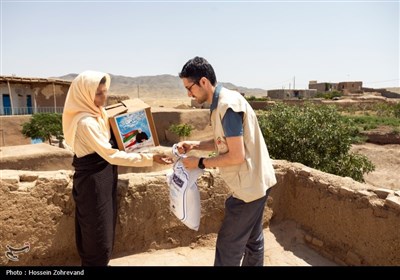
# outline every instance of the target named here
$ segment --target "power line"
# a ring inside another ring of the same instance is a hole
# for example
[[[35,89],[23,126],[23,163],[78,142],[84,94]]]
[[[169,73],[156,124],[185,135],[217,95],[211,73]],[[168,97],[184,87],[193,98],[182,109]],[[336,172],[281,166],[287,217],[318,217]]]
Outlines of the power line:
[[[388,82],[395,81],[399,81],[400,79],[393,79],[389,80],[380,81],[368,82],[364,82],[367,83],[371,84],[374,83],[379,83]]]
[[[278,85],[284,84],[290,81],[292,81],[292,78],[279,82],[276,82],[272,84],[270,84],[266,87],[270,87],[276,85],[280,84]]]

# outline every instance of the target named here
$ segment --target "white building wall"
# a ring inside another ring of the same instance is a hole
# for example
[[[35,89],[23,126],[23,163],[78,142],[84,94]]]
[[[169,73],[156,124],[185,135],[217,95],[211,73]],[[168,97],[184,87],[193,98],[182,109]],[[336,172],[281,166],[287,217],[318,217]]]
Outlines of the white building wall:
[[[0,113],[4,115],[3,95],[10,95],[12,110],[13,114],[24,114],[28,113],[27,101],[30,94],[31,100],[32,109],[34,106],[34,94],[32,89],[29,84],[20,84],[10,83],[11,93],[7,83],[2,83],[0,86]]]

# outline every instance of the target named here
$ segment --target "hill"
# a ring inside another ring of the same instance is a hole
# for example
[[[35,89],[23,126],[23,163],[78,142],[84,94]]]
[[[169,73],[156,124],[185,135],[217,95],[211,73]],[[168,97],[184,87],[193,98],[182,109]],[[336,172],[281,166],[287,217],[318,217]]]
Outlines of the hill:
[[[114,94],[127,95],[133,98],[137,97],[142,98],[170,98],[174,99],[187,97],[187,94],[180,77],[166,74],[164,75],[148,76],[130,77],[110,74],[111,80],[110,94]],[[247,96],[267,96],[267,90],[255,88],[249,88],[233,85],[235,84],[222,82],[223,85],[227,88],[237,90],[243,93]],[[72,81],[78,74],[68,74],[63,76],[58,77],[56,78]]]
[[[400,87],[388,87],[390,88],[385,88],[386,90],[394,93],[400,94]]]

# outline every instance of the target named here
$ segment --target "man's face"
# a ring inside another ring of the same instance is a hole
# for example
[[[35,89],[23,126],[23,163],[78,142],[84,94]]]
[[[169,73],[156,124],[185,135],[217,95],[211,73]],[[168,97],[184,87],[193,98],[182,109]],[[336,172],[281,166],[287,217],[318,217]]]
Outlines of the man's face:
[[[202,87],[200,82],[197,83],[185,78],[182,79],[183,84],[186,89],[188,93],[188,97],[191,97],[194,98],[199,104],[203,104],[206,100],[207,102],[207,95],[205,91]]]
[[[100,107],[105,105],[107,98],[107,89],[105,84],[100,84],[97,89],[95,95],[95,97],[94,102],[97,107]]]

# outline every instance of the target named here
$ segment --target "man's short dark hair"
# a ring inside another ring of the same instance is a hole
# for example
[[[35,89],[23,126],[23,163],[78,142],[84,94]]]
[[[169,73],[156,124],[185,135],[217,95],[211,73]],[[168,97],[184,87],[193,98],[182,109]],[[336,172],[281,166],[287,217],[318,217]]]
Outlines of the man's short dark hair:
[[[192,59],[191,59],[183,66],[182,70],[179,74],[180,79],[181,78],[186,78],[196,83],[200,82],[199,81],[202,77],[206,77],[210,82],[213,86],[215,86],[217,82],[216,76],[213,68],[209,62],[205,59],[197,56]]]

